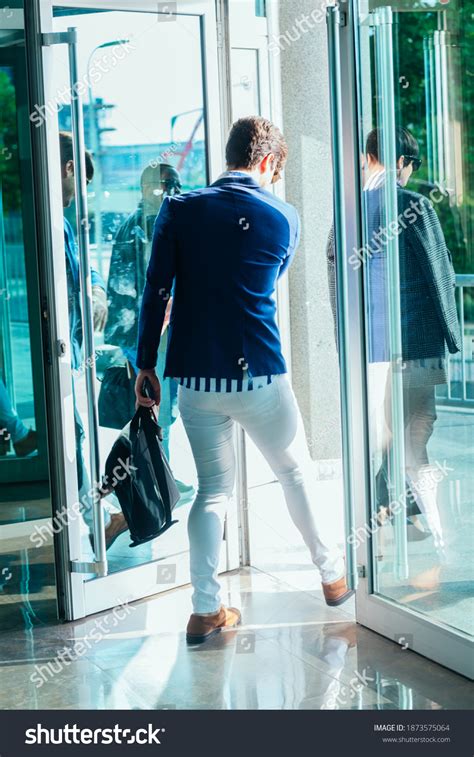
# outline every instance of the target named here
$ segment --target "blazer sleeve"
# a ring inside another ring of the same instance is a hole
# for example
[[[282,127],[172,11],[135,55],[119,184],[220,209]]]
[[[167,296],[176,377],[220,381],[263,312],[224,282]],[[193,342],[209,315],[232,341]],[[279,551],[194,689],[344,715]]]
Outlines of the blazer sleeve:
[[[461,347],[461,338],[455,298],[455,274],[438,217],[432,205],[427,199],[423,198],[419,201],[424,211],[418,215],[416,222],[409,226],[413,231],[412,241],[414,250],[417,256],[424,275],[441,324],[448,349],[450,353],[457,353]]]
[[[137,358],[137,366],[141,369],[152,369],[156,366],[158,350],[167,304],[172,294],[173,284],[176,268],[176,256],[177,240],[176,229],[172,211],[172,198],[167,197],[163,202],[158,216],[155,222],[151,254],[146,276],[146,281],[142,301],[139,323]]]
[[[295,219],[291,230],[292,236],[287,255],[283,260],[278,275],[279,279],[289,267],[293,261],[295,253],[299,245],[301,234],[301,224],[298,212],[294,208],[294,217]]]

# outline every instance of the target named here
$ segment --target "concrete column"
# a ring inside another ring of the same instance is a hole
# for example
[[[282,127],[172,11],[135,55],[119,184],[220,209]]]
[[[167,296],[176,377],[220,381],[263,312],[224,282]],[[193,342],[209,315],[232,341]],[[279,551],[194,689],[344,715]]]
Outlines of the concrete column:
[[[297,207],[302,219],[302,240],[290,273],[290,301],[293,383],[305,422],[312,458],[320,460],[340,458],[339,377],[332,315],[329,299],[326,260],[326,243],[332,219],[332,189],[327,44],[325,10],[321,0],[281,0],[280,5],[279,36],[270,40],[272,53],[278,56],[281,67],[283,122],[285,135],[289,144],[289,161],[285,171],[287,200]]]

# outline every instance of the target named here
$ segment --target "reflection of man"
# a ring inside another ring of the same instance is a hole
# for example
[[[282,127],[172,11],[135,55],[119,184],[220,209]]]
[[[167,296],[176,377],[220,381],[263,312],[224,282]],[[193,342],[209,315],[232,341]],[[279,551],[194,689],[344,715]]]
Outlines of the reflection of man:
[[[71,350],[71,364],[73,370],[79,370],[83,362],[82,345],[82,318],[78,252],[73,229],[68,220],[64,217],[64,230],[69,316],[69,323]],[[71,204],[75,195],[73,149],[72,135],[67,132],[59,132],[63,206],[67,209]],[[78,484],[81,501],[90,488],[89,480],[83,456],[84,427],[74,399],[76,446],[76,453]],[[107,306],[104,282],[96,271],[91,269],[94,330],[103,331],[107,318]],[[110,542],[115,522],[121,514],[109,516],[106,511],[106,539]],[[86,176],[88,184],[93,179],[94,167],[91,155],[86,150]],[[88,523],[92,522],[92,514],[89,508],[84,514]]]
[[[79,271],[79,261],[77,247],[72,227],[68,220],[64,217],[64,227],[69,306],[72,359],[73,370],[79,368],[82,362],[82,320],[80,298]],[[75,191],[72,135],[67,132],[60,132],[60,146],[62,185],[63,207],[68,208],[74,199]],[[98,331],[103,331],[107,318],[107,305],[105,293],[105,285],[101,277],[95,270],[91,270],[94,329]],[[86,150],[86,173],[87,183],[91,183],[94,173],[94,167],[90,153]]]
[[[446,354],[458,352],[461,344],[454,292],[455,275],[440,223],[433,207],[426,198],[405,188],[413,172],[421,166],[418,143],[408,129],[398,128],[396,132],[398,222],[396,231],[399,251],[402,354],[391,364],[389,332],[387,261],[387,231],[384,227],[384,186],[387,172],[379,157],[380,130],[375,129],[368,135],[366,147],[367,166],[364,177],[364,196],[367,224],[365,237],[367,241],[362,259],[356,255],[349,261],[365,267],[368,328],[370,423],[371,446],[375,454],[377,503],[382,514],[389,504],[390,477],[388,467],[388,450],[391,434],[391,370],[401,370],[403,378],[403,410],[405,433],[405,463],[408,499],[407,511],[418,531],[417,538],[432,535],[437,549],[443,551],[443,536],[436,495],[437,478],[429,460],[427,447],[436,420],[435,387],[448,382]],[[335,296],[334,237],[331,231],[327,252],[331,301],[335,312]],[[424,515],[429,531],[425,531],[416,516],[419,511]],[[417,532],[409,533],[409,538],[415,538]]]
[[[115,238],[111,259],[107,290],[109,305],[109,316],[105,336],[107,342],[120,346],[134,367],[135,366],[138,329],[138,318],[142,293],[145,282],[145,276],[154,224],[164,196],[179,194],[180,185],[178,172],[170,166],[164,164],[153,168],[149,165],[143,172],[141,178],[141,199],[137,208],[119,228]]]
[[[403,381],[403,406],[405,437],[405,466],[407,485],[412,499],[424,516],[436,548],[442,551],[444,544],[436,493],[438,479],[429,460],[427,447],[436,419],[435,386],[448,382],[446,352],[457,353],[461,346],[454,291],[455,275],[440,223],[432,205],[426,198],[405,188],[413,171],[420,167],[418,143],[407,129],[397,128],[397,164],[398,243],[400,267],[400,293],[402,354],[397,365],[391,364],[391,371],[401,370]],[[384,224],[383,203],[383,187],[385,180],[385,170],[379,159],[381,131],[376,129],[368,135],[366,148],[368,172],[364,195],[367,212],[367,237],[371,251],[366,260],[367,297],[369,313],[369,363],[381,366],[391,359],[388,336],[388,283],[386,243],[376,240]],[[379,505],[389,503],[390,478],[386,452],[385,460],[377,479]],[[385,415],[390,435],[392,430],[391,407],[391,378],[389,373],[386,384]]]
[[[138,370],[136,364],[138,324],[142,293],[145,285],[145,276],[151,249],[151,243],[155,220],[165,197],[180,194],[181,186],[179,174],[173,167],[167,164],[162,164],[154,167],[146,166],[141,177],[141,199],[137,208],[127,219],[118,230],[115,240],[111,259],[107,290],[109,307],[109,314],[105,335],[107,343],[118,345],[136,374]],[[177,417],[177,381],[163,377],[168,337],[167,330],[172,300],[170,297],[162,330],[158,360],[158,372],[162,381],[162,396],[159,411],[159,423],[162,429],[165,452],[169,460],[169,447],[170,429]],[[176,481],[181,494],[190,494],[194,491],[193,487]]]

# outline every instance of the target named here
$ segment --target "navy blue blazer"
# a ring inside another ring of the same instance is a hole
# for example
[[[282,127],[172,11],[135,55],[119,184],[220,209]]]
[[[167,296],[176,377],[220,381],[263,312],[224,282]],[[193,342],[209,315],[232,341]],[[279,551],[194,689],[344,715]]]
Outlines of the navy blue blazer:
[[[278,278],[289,266],[299,241],[300,223],[296,209],[263,189],[247,173],[229,172],[207,188],[164,199],[155,223],[152,249],[140,313],[137,364],[139,368],[155,368],[161,331],[167,304],[174,286],[165,376],[240,379],[247,368],[249,376],[277,375],[286,372],[277,323],[275,289]]]

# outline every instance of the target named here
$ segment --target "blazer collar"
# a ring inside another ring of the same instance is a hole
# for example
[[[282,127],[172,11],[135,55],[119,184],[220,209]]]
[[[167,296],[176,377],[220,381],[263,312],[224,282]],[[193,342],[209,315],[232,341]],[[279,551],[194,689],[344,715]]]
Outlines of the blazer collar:
[[[230,184],[239,184],[255,188],[260,188],[260,186],[250,175],[243,172],[235,171],[225,171],[216,181],[211,184],[211,186],[222,186]]]

